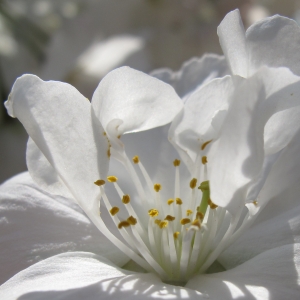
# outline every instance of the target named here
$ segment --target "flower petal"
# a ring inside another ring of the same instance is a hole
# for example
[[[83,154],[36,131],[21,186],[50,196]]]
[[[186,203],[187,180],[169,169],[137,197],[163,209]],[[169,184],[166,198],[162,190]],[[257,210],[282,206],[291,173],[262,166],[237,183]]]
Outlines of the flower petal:
[[[265,251],[285,245],[296,243],[300,243],[300,206],[298,205],[297,207],[287,211],[283,211],[276,216],[265,221],[254,223],[254,226],[247,230],[238,240],[222,253],[218,260],[227,269],[237,266]],[[294,196],[295,200],[299,198],[295,194]],[[288,201],[291,199],[283,199]]]
[[[103,129],[100,123],[92,113],[91,104],[76,89],[69,85],[64,83],[51,81],[45,82],[33,75],[25,75],[17,79],[14,85],[8,101],[6,102],[6,106],[11,115],[17,117],[22,123],[30,136],[55,170],[70,192],[77,201],[88,210],[92,209],[99,194],[99,190],[95,186],[93,182],[98,179],[106,176],[108,168],[108,157],[106,153],[108,146],[107,140],[103,135]]]
[[[112,121],[117,120],[116,131],[113,135],[120,135],[127,132],[134,132],[141,131],[167,124],[172,121],[174,117],[181,109],[183,105],[182,102],[172,87],[159,80],[141,72],[127,67],[122,67],[109,73],[100,83],[93,96],[92,103],[95,113],[106,130],[109,124],[112,124]]]
[[[68,299],[72,300],[89,299],[122,299],[126,300],[161,299],[204,299],[199,292],[185,288],[162,283],[159,278],[152,274],[135,273],[117,268],[112,264],[100,256],[88,253],[78,252],[80,253],[68,253],[55,256],[32,266],[16,275],[0,287],[0,294],[2,299],[41,299],[45,300],[49,299]]]
[[[215,79],[210,82],[199,89],[190,96],[185,103],[183,111],[175,118],[170,127],[169,136],[171,142],[190,157],[192,162],[195,162],[197,155],[202,144],[217,137],[218,133],[212,125],[212,121],[218,111],[227,110],[228,106],[228,101],[233,91],[233,83],[230,76],[226,76],[226,77]]]
[[[170,69],[159,69],[152,71],[150,75],[159,79],[173,86],[178,95],[182,98],[186,99],[187,97],[201,86],[207,83],[211,80],[215,78],[222,77],[230,73],[225,59],[223,56],[212,54],[206,54],[199,58],[195,57],[191,59],[184,63],[179,71],[174,72]]]
[[[276,113],[292,107],[299,107],[300,84],[299,78],[291,73],[288,69],[282,68],[275,69],[263,68],[253,76],[241,83],[237,84],[236,89],[223,126],[220,138],[213,145],[215,152],[210,164],[211,196],[214,202],[221,206],[226,206],[232,212],[242,204],[242,199],[246,199],[246,185],[251,182],[254,182],[260,171],[264,160],[264,143],[263,138],[265,123]],[[285,135],[285,131],[289,132],[289,128],[285,128],[282,133],[282,140],[273,144],[267,144],[269,155],[287,145],[293,136],[289,133]],[[292,75],[296,79],[280,89],[275,84],[281,80],[285,82],[285,76]],[[274,140],[279,133],[269,130],[267,135]],[[236,204],[241,201],[239,205]]]
[[[300,48],[300,29],[298,25],[295,21],[288,18],[276,15],[265,19],[250,26],[246,33],[246,40],[249,63],[249,70],[248,75],[252,74],[263,65],[271,67],[287,67],[295,74],[300,75],[300,71],[298,55]]]
[[[239,299],[255,299],[259,300],[272,299],[297,299],[299,295],[300,253],[300,244],[289,244],[262,253],[241,265],[233,269],[223,272],[211,274],[200,275],[196,276],[187,283],[186,287],[200,291],[212,299],[220,299],[224,300]]]
[[[237,9],[228,13],[220,24],[217,30],[218,35],[220,40],[220,44],[226,58],[231,69],[232,74],[237,75],[244,77],[247,77],[248,69],[248,58],[246,46],[245,33],[244,27],[241,18],[240,14],[238,9]]]
[[[34,142],[29,136],[27,145],[26,154],[26,162],[30,175],[38,185],[40,187],[44,190],[52,194],[72,198],[72,196],[67,188],[60,178],[58,174]]]
[[[21,270],[41,260],[60,253],[70,251],[90,251],[101,255],[111,260],[116,264],[120,266],[124,265],[129,258],[120,251],[100,233],[98,229],[92,224],[79,207],[73,200],[57,196],[50,195],[37,187],[33,182],[28,173],[23,173],[11,179],[0,186],[0,246],[1,250],[0,259],[1,268],[0,273],[0,283],[2,283],[10,277]]]

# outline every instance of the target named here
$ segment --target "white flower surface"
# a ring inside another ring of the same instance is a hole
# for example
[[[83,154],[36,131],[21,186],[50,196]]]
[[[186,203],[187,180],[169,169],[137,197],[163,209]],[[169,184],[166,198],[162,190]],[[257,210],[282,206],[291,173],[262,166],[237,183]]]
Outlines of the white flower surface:
[[[27,150],[27,161],[30,177],[25,173],[10,180],[0,187],[1,207],[1,253],[1,280],[6,281],[0,288],[0,299],[299,299],[300,248],[299,227],[300,131],[300,80],[296,58],[300,28],[291,20],[277,16],[256,23],[245,33],[237,10],[227,15],[218,30],[220,41],[230,69],[221,57],[210,55],[187,62],[179,72],[173,73],[169,70],[158,70],[150,76],[126,67],[112,71],[101,81],[90,102],[74,88],[64,83],[51,81],[45,82],[33,75],[24,75],[16,81],[6,105],[9,114],[22,122],[30,137]],[[285,50],[287,43],[292,51],[288,56]]]

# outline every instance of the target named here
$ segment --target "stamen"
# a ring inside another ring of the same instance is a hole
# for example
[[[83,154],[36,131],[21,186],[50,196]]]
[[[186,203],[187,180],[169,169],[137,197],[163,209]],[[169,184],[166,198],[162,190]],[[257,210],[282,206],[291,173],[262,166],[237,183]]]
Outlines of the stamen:
[[[182,205],[183,202],[182,201],[180,198],[176,198],[176,204],[178,205]]]
[[[208,144],[212,142],[212,140],[210,140],[202,144],[201,149],[202,150],[204,150]]]
[[[98,181],[97,179],[94,183],[95,185],[100,186],[105,184],[105,181],[100,179]]]
[[[161,190],[161,185],[157,183],[158,184],[154,184],[154,189],[157,193],[158,192]]]
[[[122,201],[124,204],[128,204],[130,201],[130,196],[128,195],[123,195],[122,200]]]
[[[202,156],[202,164],[205,165],[208,161],[207,160],[207,156]]]
[[[181,219],[180,223],[183,225],[185,225],[191,222],[192,221],[188,218],[185,218]]]
[[[195,226],[199,228],[201,227],[201,223],[199,219],[195,219],[192,223],[192,226]]]
[[[193,178],[190,182],[190,188],[193,189],[196,187],[197,183],[197,179],[195,178]]]
[[[173,164],[175,167],[180,166],[181,161],[177,159],[176,158],[173,162]]]
[[[219,206],[215,204],[211,201],[211,200],[210,198],[208,201],[208,205],[209,205],[211,209],[215,209]]]
[[[135,164],[138,164],[140,160],[139,159],[139,155],[138,157],[137,155],[133,157],[132,160]]]
[[[131,225],[135,225],[137,223],[137,219],[132,216],[130,216],[127,220],[127,222]]]
[[[186,211],[186,215],[189,216],[193,214],[193,211],[189,209]]]
[[[166,219],[164,220],[171,221],[175,220],[175,217],[170,215],[168,215],[164,218]]]
[[[258,205],[258,201],[254,200],[252,203],[256,206]]]
[[[108,176],[107,179],[109,182],[113,182],[111,183],[117,182],[118,178],[115,176]]]
[[[129,227],[130,225],[131,224],[127,221],[122,221],[118,224],[118,228],[121,229],[123,227]]]
[[[174,232],[173,236],[175,240],[177,240],[180,234],[180,233],[181,232],[178,231]]]
[[[159,212],[157,209],[150,209],[148,212],[148,213],[150,217],[154,217],[158,216]]]
[[[168,223],[167,221],[161,221],[159,225],[160,228],[162,229],[167,227]]]
[[[159,219],[157,219],[154,221],[156,225],[160,226],[161,222],[161,220]]]
[[[115,206],[116,207],[112,207],[110,210],[110,212],[112,216],[116,215],[119,211],[120,209],[119,208]]]
[[[168,205],[170,205],[175,202],[174,201],[173,199],[169,199],[167,202]]]

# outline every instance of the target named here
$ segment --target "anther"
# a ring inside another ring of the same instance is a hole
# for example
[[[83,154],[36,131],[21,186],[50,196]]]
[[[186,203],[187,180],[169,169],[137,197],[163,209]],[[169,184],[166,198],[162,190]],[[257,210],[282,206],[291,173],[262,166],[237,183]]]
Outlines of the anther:
[[[155,222],[155,224],[159,226],[161,222],[161,220],[159,219],[157,219],[153,222]]]
[[[111,155],[110,146],[111,148],[110,144],[107,150],[107,155],[110,159]]]
[[[186,211],[186,215],[189,216],[193,213],[193,211],[189,209]]]
[[[183,202],[182,201],[180,198],[176,198],[176,204],[178,205],[182,205]]]
[[[256,206],[258,205],[258,201],[254,200],[252,203]]]
[[[167,215],[164,220],[170,221],[174,221],[175,219],[175,217],[170,215]]]
[[[183,225],[185,225],[191,222],[192,221],[188,218],[185,218],[181,219],[180,223]]]
[[[127,222],[131,225],[135,225],[137,223],[137,219],[132,216],[130,216],[127,220]]]
[[[117,207],[112,207],[110,210],[111,215],[113,215],[113,216],[117,214],[119,212],[119,208]]]
[[[161,221],[159,225],[160,228],[163,229],[161,228],[166,228],[168,224],[168,222],[166,221]]]
[[[107,179],[109,182],[117,182],[118,178],[115,176],[108,176]]]
[[[199,219],[195,219],[192,223],[192,226],[195,226],[199,228],[201,227],[201,223]]]
[[[124,204],[128,204],[130,201],[130,196],[128,195],[123,195],[122,200],[122,201]]]
[[[209,204],[211,209],[215,209],[219,206],[215,204],[211,201],[211,200],[210,198],[208,201],[208,206]]]
[[[175,201],[172,199],[168,199],[167,204],[170,205]]]
[[[157,209],[150,209],[148,212],[148,213],[150,217],[154,217],[158,216],[159,212]]]
[[[98,186],[101,186],[105,184],[105,181],[100,179],[94,182],[94,184]]]
[[[202,150],[204,150],[208,144],[212,142],[212,140],[210,140],[202,144],[201,149]]]
[[[204,166],[207,162],[207,156],[203,156],[202,159],[202,163]]]
[[[204,218],[204,214],[203,213],[198,211],[196,215],[196,218],[201,220],[201,222]]]
[[[181,234],[179,233],[181,232],[177,231],[175,232],[174,232],[173,236],[175,240],[179,238],[177,237]]]
[[[177,159],[176,158],[173,162],[173,164],[175,167],[180,166],[181,161]]]
[[[190,188],[193,189],[196,187],[197,183],[197,179],[195,178],[193,178],[190,182]]]
[[[133,157],[132,160],[135,164],[138,164],[140,160],[139,159],[139,155],[138,157],[137,155]]]
[[[118,224],[118,228],[121,229],[123,227],[129,227],[130,225],[131,224],[127,221],[122,221]]]
[[[161,190],[161,185],[157,183],[155,184],[154,185],[154,189],[157,193],[158,192]]]

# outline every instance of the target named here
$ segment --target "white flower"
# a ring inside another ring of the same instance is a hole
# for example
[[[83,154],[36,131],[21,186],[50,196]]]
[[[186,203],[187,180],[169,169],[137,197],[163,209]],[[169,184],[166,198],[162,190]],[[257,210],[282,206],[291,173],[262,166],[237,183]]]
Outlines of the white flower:
[[[205,299],[297,299],[299,292],[299,214],[298,195],[300,135],[299,130],[300,82],[293,57],[281,59],[286,54],[282,51],[275,54],[281,58],[258,61],[258,56],[241,67],[243,55],[258,47],[265,28],[269,29],[267,37],[273,47],[279,32],[287,26],[291,31],[293,21],[281,17],[269,18],[249,28],[256,46],[233,47],[236,37],[245,42],[236,11],[229,14],[219,28],[221,42],[233,75],[222,77],[226,72],[221,58],[207,56],[199,61],[194,60],[184,66],[181,72],[174,75],[165,70],[156,72],[155,76],[171,83],[184,101],[180,99],[170,86],[154,78],[128,68],[121,68],[111,72],[102,80],[95,92],[91,103],[70,86],[59,82],[45,82],[32,75],[24,75],[16,81],[6,105],[10,114],[20,120],[29,134],[27,159],[30,175],[41,187],[51,193],[68,197],[41,195],[41,191],[23,174],[3,185],[1,189],[4,214],[0,219],[3,226],[3,243],[11,243],[17,261],[7,263],[9,275],[21,269],[17,264],[22,263],[27,266],[40,259],[38,255],[48,258],[27,268],[11,278],[0,289],[1,299],[113,299],[178,298]],[[13,238],[13,220],[26,219],[26,214],[20,215],[21,208],[32,212],[29,230],[42,234],[61,223],[73,224],[70,238],[68,231],[48,234],[55,242],[56,234],[75,242],[72,246],[53,242],[52,249],[42,236],[40,247],[34,234],[19,234],[20,242]],[[85,251],[94,229],[87,220],[74,206],[68,210],[69,198],[74,199],[104,236],[90,251],[97,253],[73,252],[49,256],[69,250]],[[229,270],[211,274],[215,260]],[[220,61],[222,68],[212,71],[203,67],[215,64]],[[204,74],[199,83],[192,77],[189,85],[185,84],[194,74]],[[127,269],[135,262],[134,272],[121,267],[130,258]],[[50,211],[55,211],[51,227],[47,218]],[[288,40],[294,50],[297,39]],[[263,45],[269,52],[274,49]],[[233,63],[237,56],[240,63]],[[31,263],[26,257],[31,254]],[[23,244],[24,250],[18,248]]]

